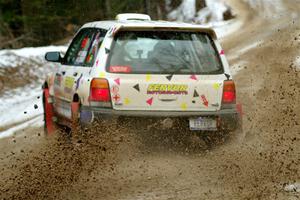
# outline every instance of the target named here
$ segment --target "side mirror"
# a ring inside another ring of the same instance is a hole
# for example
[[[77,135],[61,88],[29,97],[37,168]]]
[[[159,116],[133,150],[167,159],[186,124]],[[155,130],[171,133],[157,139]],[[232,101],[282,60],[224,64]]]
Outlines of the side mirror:
[[[61,62],[62,58],[60,54],[60,52],[47,52],[45,55],[45,57],[46,61],[55,62]]]

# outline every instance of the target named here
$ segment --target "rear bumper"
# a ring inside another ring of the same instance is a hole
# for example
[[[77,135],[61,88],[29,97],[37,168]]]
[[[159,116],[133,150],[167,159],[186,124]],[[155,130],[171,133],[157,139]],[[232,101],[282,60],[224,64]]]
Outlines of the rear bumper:
[[[238,112],[236,108],[225,109],[217,111],[206,112],[196,111],[133,111],[129,110],[125,111],[123,110],[119,110],[100,108],[82,107],[81,110],[85,112],[91,112],[96,117],[114,116],[141,117],[187,117],[208,116],[216,116],[233,115],[238,114]]]
[[[237,109],[238,108],[232,108],[224,109],[217,111],[208,112],[190,111],[124,111],[109,109],[102,108],[86,107],[81,107],[81,114],[80,118],[81,122],[86,124],[94,121],[94,119],[102,119],[114,117],[117,118],[148,118],[146,119],[155,118],[159,119],[166,118],[186,118],[182,121],[188,120],[189,118],[204,117],[210,117],[215,118],[218,122],[218,130],[224,129],[229,130],[235,130],[241,126],[241,116]],[[137,122],[142,120],[134,120]]]

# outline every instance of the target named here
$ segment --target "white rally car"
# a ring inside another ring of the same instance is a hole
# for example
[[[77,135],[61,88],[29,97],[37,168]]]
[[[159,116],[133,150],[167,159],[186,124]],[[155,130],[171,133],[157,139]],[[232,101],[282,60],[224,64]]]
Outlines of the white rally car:
[[[145,118],[153,117],[182,119],[191,130],[204,130],[208,131],[225,130],[233,131],[239,127],[241,114],[237,108],[235,85],[230,73],[228,64],[223,51],[217,40],[215,32],[211,29],[198,25],[174,22],[152,21],[148,15],[138,14],[119,14],[114,21],[100,21],[85,24],[78,32],[71,43],[63,58],[59,52],[48,52],[45,56],[45,60],[60,63],[57,71],[48,77],[43,86],[43,98],[45,114],[45,128],[48,133],[53,132],[56,122],[71,127],[76,126],[81,123],[90,123],[96,118],[107,116],[121,116]]]

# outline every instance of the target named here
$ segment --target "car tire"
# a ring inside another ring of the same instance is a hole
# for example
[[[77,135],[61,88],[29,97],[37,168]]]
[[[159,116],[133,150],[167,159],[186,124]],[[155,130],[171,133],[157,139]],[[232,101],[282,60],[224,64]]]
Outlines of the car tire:
[[[242,116],[240,113],[238,119],[237,124],[237,128],[235,130],[229,131],[229,142],[232,143],[242,143],[244,140],[246,136],[245,132],[243,131]]]

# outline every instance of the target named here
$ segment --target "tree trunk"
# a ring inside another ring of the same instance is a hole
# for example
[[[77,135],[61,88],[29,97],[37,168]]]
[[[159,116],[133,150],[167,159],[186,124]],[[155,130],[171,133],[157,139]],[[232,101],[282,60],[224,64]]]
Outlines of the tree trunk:
[[[105,18],[107,19],[111,19],[112,15],[111,17],[111,7],[110,0],[104,0],[105,8]]]
[[[145,8],[144,12],[149,15],[151,16],[151,4],[150,0],[144,0],[144,10]]]

